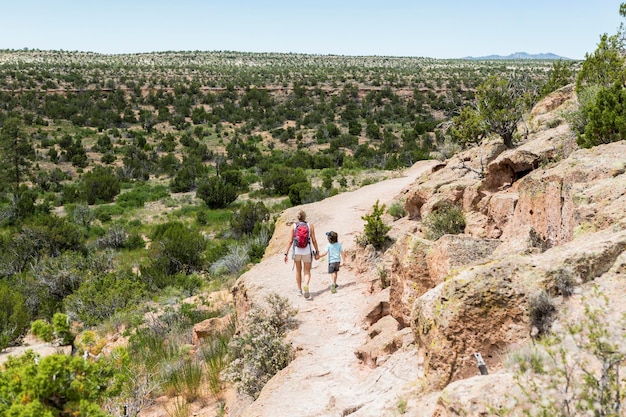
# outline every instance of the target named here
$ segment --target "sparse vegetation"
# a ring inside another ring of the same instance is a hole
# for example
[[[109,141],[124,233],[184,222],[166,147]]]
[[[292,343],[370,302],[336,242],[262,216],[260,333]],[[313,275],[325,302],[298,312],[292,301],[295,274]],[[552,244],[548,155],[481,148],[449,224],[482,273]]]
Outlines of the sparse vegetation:
[[[459,234],[464,232],[466,225],[464,215],[461,208],[452,203],[444,203],[425,216],[422,222],[423,224],[423,230],[426,238],[430,240],[436,240],[446,234]]]
[[[398,413],[400,414],[404,414],[406,411],[407,406],[407,402],[406,398],[402,397],[399,397],[397,400],[397,405]]]
[[[363,235],[365,244],[370,244],[377,249],[381,249],[384,245],[388,237],[387,233],[391,228],[390,226],[386,225],[382,219],[382,216],[385,211],[386,205],[379,206],[379,201],[377,200],[369,214],[362,216],[362,219],[365,220],[364,231]]]
[[[529,306],[528,308],[530,323],[532,327],[531,334],[534,337],[541,337],[549,334],[551,326],[555,318],[557,310],[555,305],[546,291],[542,290],[532,296],[529,301]]]
[[[291,345],[284,341],[284,337],[287,331],[295,326],[294,316],[296,312],[288,303],[287,299],[273,294],[266,298],[267,308],[255,307],[248,313],[246,320],[246,329],[243,334],[233,337],[229,346],[229,351],[232,356],[232,360],[226,371],[226,379],[234,383],[239,391],[256,398],[267,381],[280,370],[287,366],[292,358]]]
[[[206,369],[206,375],[210,391],[214,396],[218,396],[222,391],[224,383],[221,377],[221,373],[225,370],[228,364],[228,344],[234,333],[234,323],[226,332],[208,340],[202,345],[201,350],[202,357],[204,361]]]
[[[395,220],[399,219],[403,217],[407,214],[403,204],[400,202],[395,202],[391,204],[387,210],[387,213],[392,216]]]
[[[571,318],[567,319],[563,330],[546,336],[527,350],[516,354],[512,357],[516,374],[516,382],[521,395],[513,397],[516,405],[509,410],[501,410],[498,415],[511,415],[514,411],[526,416],[557,416],[571,417],[584,415],[614,417],[622,415],[622,399],[625,386],[620,372],[623,362],[626,358],[623,329],[626,322],[624,316],[616,326],[608,317],[612,310],[608,303],[608,298],[596,289],[592,295],[584,301],[584,315],[577,319]]]

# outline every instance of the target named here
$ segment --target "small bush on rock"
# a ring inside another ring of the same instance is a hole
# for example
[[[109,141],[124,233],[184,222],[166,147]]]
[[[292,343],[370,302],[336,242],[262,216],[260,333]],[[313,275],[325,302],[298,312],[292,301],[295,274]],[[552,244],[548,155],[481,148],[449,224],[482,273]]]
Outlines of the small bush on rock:
[[[546,291],[541,291],[532,297],[531,297],[529,305],[529,315],[532,328],[531,334],[535,336],[543,336],[549,334],[550,328],[555,318],[556,308]]]
[[[294,316],[297,312],[288,304],[288,300],[275,294],[271,294],[266,299],[268,305],[266,309],[255,307],[249,312],[246,321],[246,331],[232,339],[229,344],[229,350],[232,361],[227,368],[225,374],[225,379],[233,383],[239,391],[247,394],[256,399],[264,386],[276,373],[287,366],[292,358],[291,344],[285,342],[284,338],[287,331],[295,326]]]
[[[379,201],[377,200],[372,209],[371,213],[361,217],[366,222],[364,228],[364,234],[365,240],[368,244],[372,244],[377,249],[382,249],[387,238],[387,232],[392,228],[385,224],[381,217],[385,211],[386,205],[379,206]]]
[[[407,214],[402,203],[398,202],[395,202],[389,207],[387,211],[389,215],[391,215],[395,220],[399,219],[403,217]]]
[[[606,296],[600,293],[596,288],[590,297],[583,298],[584,316],[567,319],[564,326],[549,336],[541,339],[526,350],[520,351],[511,357],[515,372],[516,394],[511,394],[511,402],[509,408],[497,410],[497,416],[517,416],[522,415],[531,417],[548,416],[574,417],[581,416],[598,416],[615,417],[623,415],[622,402],[623,393],[626,386],[622,376],[621,367],[626,359],[626,348],[623,329],[626,324],[626,317],[615,322],[607,316],[613,311]]]
[[[433,241],[438,239],[442,236],[448,234],[460,234],[464,232],[466,224],[465,218],[461,209],[461,208],[451,203],[446,203],[430,213],[423,219],[424,233],[426,238]]]

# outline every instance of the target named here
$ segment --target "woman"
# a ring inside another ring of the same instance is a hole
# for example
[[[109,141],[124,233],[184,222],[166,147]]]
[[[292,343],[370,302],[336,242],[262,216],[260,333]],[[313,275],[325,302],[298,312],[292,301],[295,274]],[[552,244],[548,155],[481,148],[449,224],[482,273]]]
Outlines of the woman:
[[[292,257],[294,261],[296,272],[296,282],[299,296],[303,295],[304,290],[304,297],[308,299],[310,297],[309,286],[311,275],[311,265],[313,259],[319,251],[313,224],[306,222],[306,214],[302,209],[298,213],[298,221],[292,225],[289,239],[289,243],[284,253],[284,262],[288,263],[288,254],[291,248],[293,255]],[[302,286],[302,278],[303,274],[306,282],[303,289]],[[300,245],[297,241],[302,239],[306,239]]]

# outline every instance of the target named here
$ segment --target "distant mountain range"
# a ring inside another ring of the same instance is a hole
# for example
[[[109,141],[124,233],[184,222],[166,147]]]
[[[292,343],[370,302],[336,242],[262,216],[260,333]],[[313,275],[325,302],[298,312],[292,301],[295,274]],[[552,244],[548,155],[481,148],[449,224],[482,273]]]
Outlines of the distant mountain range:
[[[529,54],[525,52],[516,52],[506,56],[498,55],[493,55],[478,57],[465,57],[462,59],[477,60],[521,60],[525,59],[532,60],[560,60],[558,59],[566,60],[570,60],[570,58],[562,57],[555,54],[551,53]]]

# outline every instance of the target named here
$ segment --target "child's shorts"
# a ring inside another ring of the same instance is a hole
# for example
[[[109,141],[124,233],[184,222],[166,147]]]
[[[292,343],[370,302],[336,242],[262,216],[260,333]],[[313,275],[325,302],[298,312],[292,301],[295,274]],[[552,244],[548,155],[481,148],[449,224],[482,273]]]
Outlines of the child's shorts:
[[[338,272],[340,268],[340,262],[333,262],[328,264],[328,273],[331,273]]]

